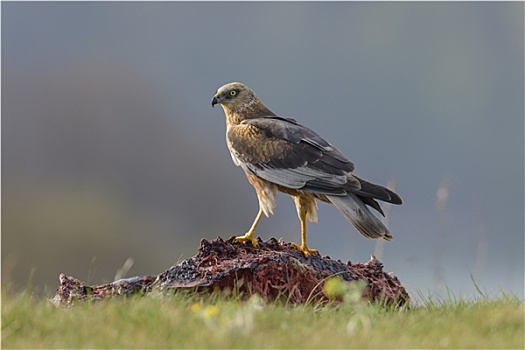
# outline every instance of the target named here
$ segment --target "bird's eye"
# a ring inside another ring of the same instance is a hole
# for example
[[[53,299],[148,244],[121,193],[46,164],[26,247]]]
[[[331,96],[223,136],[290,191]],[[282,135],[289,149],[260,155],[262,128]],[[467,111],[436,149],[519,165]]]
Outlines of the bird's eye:
[[[237,92],[236,90],[232,90],[231,92],[230,90],[230,94],[229,92],[230,96],[234,97],[232,96],[236,96]]]

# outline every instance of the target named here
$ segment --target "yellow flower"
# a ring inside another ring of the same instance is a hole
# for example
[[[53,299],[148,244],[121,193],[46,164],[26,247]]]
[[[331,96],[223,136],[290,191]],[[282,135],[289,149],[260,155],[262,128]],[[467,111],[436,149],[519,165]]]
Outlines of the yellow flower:
[[[209,305],[204,309],[203,314],[205,318],[211,318],[215,316],[219,313],[219,309],[217,306],[213,305]]]
[[[324,293],[330,298],[335,298],[344,296],[348,291],[347,283],[341,278],[339,277],[329,277],[325,282],[323,288]]]
[[[202,304],[200,303],[195,303],[190,306],[190,310],[195,313],[200,311],[202,308]]]

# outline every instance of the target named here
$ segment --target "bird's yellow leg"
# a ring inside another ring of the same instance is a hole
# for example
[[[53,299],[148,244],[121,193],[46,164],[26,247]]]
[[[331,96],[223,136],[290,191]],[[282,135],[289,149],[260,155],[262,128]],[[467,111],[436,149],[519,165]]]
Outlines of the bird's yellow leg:
[[[263,212],[262,208],[260,208],[258,213],[250,229],[245,235],[236,237],[234,241],[241,242],[250,241],[254,247],[257,246],[257,241],[254,235],[255,233],[256,228],[262,216]]]
[[[318,251],[314,249],[310,249],[307,247],[306,238],[306,210],[305,212],[300,214],[301,228],[301,244],[300,246],[295,243],[291,243],[292,246],[303,253],[306,258],[307,258],[311,255],[309,254],[316,254],[319,252]]]

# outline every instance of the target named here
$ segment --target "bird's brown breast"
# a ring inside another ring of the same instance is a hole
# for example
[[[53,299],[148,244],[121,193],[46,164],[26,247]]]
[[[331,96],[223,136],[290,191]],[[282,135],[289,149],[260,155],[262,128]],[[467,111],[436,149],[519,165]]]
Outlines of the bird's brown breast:
[[[229,147],[242,158],[242,161],[254,164],[265,164],[276,158],[284,158],[284,157],[288,151],[289,146],[287,141],[277,139],[272,137],[268,138],[262,130],[252,125],[235,125],[230,127],[227,134]]]

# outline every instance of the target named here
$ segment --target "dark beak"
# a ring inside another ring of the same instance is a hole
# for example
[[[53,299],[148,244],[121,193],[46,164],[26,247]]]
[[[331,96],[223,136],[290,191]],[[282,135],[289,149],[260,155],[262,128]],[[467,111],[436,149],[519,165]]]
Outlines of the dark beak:
[[[218,101],[217,97],[214,96],[211,102],[212,107],[213,107],[218,103],[220,102]]]

